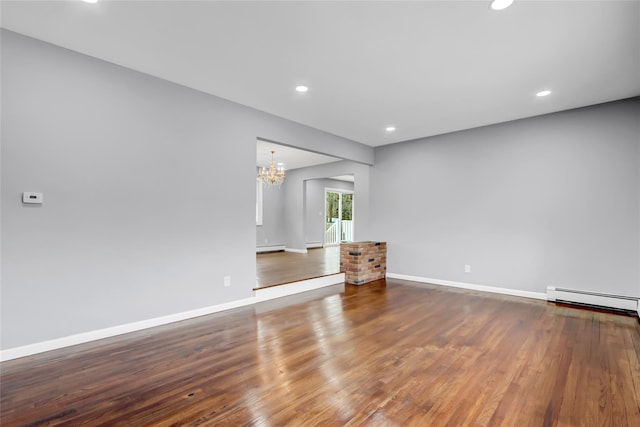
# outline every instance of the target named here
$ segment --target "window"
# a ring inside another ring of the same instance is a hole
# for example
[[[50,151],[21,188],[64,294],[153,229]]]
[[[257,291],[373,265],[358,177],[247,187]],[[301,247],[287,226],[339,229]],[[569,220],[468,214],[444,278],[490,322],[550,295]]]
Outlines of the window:
[[[259,226],[263,225],[263,206],[262,208],[263,200],[263,190],[262,185],[260,181],[256,180],[256,225]]]

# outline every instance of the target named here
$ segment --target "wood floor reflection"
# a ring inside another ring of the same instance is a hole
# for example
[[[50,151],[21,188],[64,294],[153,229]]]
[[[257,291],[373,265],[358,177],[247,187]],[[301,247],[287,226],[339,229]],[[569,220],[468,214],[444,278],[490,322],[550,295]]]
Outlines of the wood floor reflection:
[[[521,426],[640,426],[640,327],[637,318],[559,306],[546,302],[418,284],[389,279],[360,286],[339,286],[284,298],[88,344],[2,363],[1,417],[3,426],[75,425],[168,426],[174,425],[345,426]]]
[[[332,247],[311,249],[305,254],[289,252],[257,253],[257,278],[256,289],[329,275],[339,273],[340,269],[339,263],[340,255],[340,249],[338,245]]]

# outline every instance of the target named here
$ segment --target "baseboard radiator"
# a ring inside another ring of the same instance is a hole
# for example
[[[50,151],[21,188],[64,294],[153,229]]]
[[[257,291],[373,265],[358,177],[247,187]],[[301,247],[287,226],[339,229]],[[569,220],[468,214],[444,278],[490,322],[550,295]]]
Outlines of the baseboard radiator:
[[[282,245],[271,245],[269,246],[258,246],[256,247],[256,251],[257,253],[266,252],[273,252],[284,251],[286,246]]]
[[[557,302],[596,307],[600,307],[617,310],[637,312],[639,303],[638,298],[585,291],[553,287],[547,287],[547,300]]]

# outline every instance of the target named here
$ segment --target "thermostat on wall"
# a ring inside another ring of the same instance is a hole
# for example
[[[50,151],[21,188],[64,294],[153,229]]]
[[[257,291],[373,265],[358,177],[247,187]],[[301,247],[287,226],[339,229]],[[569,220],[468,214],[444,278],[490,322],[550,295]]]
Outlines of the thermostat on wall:
[[[23,192],[23,203],[30,204],[42,204],[43,202],[43,195],[42,193],[32,192]]]

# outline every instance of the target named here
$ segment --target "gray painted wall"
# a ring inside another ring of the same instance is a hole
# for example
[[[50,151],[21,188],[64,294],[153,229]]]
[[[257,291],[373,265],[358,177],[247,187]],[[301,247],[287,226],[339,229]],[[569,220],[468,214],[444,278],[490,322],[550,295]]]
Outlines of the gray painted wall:
[[[548,115],[383,147],[376,149],[376,164],[371,169],[372,238],[388,241],[388,270],[395,273],[545,293],[548,285],[635,296],[639,296],[640,262],[640,98]],[[471,273],[464,273],[464,263],[472,266]]]
[[[354,183],[344,181],[329,179],[314,179],[306,181],[305,214],[305,222],[304,226],[306,243],[323,243],[325,227],[324,223],[325,195],[325,188],[339,189],[349,191],[354,191]]]
[[[352,174],[355,178],[354,189],[355,196],[354,201],[354,213],[355,217],[354,232],[354,240],[365,240],[370,239],[369,216],[369,193],[370,183],[369,172],[370,166],[348,161],[340,161],[290,171],[287,175],[285,197],[286,248],[302,250],[306,249],[305,232],[305,198],[306,188],[305,181],[333,176]]]
[[[372,148],[196,91],[4,30],[1,34],[2,108],[2,248],[1,349],[9,348],[250,297],[255,283],[255,144],[256,136],[363,163],[373,162]],[[44,192],[44,203],[41,207],[23,206],[19,197],[24,190]],[[232,287],[223,287],[223,276],[231,275]]]
[[[256,226],[256,246],[265,246],[284,245],[285,241],[284,202],[284,187],[275,187],[263,186],[263,224],[260,226]]]
[[[294,248],[304,248],[304,181],[353,172],[356,178],[356,240],[376,239],[389,241],[389,268],[391,272],[542,292],[547,284],[633,295],[640,295],[640,196],[639,99],[592,107],[379,148],[374,169],[372,148],[137,72],[2,30],[1,265],[1,349],[9,348],[249,297],[255,282],[254,186],[256,137],[352,160],[291,172],[286,183],[296,189],[286,193],[285,219],[292,223],[284,244]],[[45,203],[39,207],[21,205],[22,191],[43,191]],[[223,288],[223,275],[232,276],[232,287]],[[472,273],[463,273],[463,264],[472,264]],[[370,177],[376,194],[369,195]]]
[[[284,245],[286,234],[285,214],[286,208],[284,195],[287,187],[285,183],[281,188],[275,187],[263,187],[263,224],[256,227],[256,247],[267,246]],[[353,191],[353,183],[329,179],[314,179],[305,182],[305,188],[304,211],[305,243],[322,243],[324,226],[324,188],[328,187]]]

